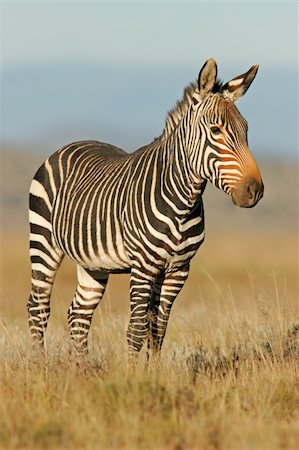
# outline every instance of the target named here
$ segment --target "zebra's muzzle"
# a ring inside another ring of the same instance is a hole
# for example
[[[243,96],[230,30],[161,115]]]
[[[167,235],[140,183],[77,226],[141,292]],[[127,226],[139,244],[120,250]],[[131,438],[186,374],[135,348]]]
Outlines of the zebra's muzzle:
[[[258,181],[254,178],[249,178],[243,183],[236,186],[231,192],[232,200],[234,204],[240,207],[251,208],[255,206],[263,196],[264,186],[262,180]]]

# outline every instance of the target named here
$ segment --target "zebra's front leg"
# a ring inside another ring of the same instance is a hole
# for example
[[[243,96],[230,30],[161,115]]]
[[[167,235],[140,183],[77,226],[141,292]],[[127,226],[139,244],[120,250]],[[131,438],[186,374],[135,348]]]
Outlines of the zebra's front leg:
[[[80,356],[87,355],[88,351],[88,335],[91,324],[93,314],[95,309],[102,299],[108,280],[108,274],[100,271],[90,271],[78,265],[77,268],[78,283],[76,291],[68,312],[68,321],[72,338],[77,355]]]
[[[188,277],[189,271],[189,265],[174,271],[170,271],[166,272],[163,278],[159,278],[155,284],[152,295],[149,313],[150,322],[148,344],[148,350],[151,350],[152,356],[159,356],[165,335],[170,314],[174,301],[184,285]]]
[[[130,284],[130,320],[127,333],[129,366],[134,367],[139,353],[148,334],[149,328],[149,322],[148,313],[153,284],[154,282],[154,276],[143,273],[139,270],[132,269]]]

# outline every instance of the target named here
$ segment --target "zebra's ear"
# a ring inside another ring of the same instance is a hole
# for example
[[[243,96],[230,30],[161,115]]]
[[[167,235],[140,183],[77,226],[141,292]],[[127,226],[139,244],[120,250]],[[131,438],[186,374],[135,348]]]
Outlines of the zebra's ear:
[[[245,94],[255,77],[258,69],[260,65],[253,65],[247,72],[236,77],[228,82],[224,86],[223,84],[222,90],[223,94],[228,96],[232,101],[235,101]]]
[[[209,58],[203,66],[199,74],[198,79],[198,86],[200,94],[200,96],[202,100],[208,95],[212,92],[213,89],[216,82],[217,74],[217,66],[216,62],[213,58]]]

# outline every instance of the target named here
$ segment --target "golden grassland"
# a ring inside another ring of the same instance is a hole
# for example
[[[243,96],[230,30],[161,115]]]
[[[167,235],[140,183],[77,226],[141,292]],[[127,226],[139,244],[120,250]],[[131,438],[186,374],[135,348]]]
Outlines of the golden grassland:
[[[129,313],[128,276],[112,275],[103,302],[95,312],[90,339],[90,358],[78,365],[72,354],[66,319],[67,310],[75,288],[75,270],[72,263],[65,261],[57,277],[53,292],[51,317],[47,334],[47,352],[45,360],[38,360],[31,353],[30,337],[27,328],[26,305],[30,284],[26,236],[14,232],[4,234],[2,241],[0,368],[0,449],[163,449],[252,450],[298,449],[299,438],[299,365],[298,243],[296,233],[233,234],[219,237],[212,233],[193,261],[189,278],[173,309],[160,361],[147,365],[142,351],[140,364],[134,373],[126,369],[126,329]]]

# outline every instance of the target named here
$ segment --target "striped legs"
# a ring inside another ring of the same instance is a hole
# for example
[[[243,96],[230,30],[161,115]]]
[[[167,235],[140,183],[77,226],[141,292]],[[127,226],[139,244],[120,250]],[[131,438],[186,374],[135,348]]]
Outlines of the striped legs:
[[[127,338],[129,350],[129,364],[134,365],[138,354],[142,347],[148,333],[149,327],[148,310],[152,291],[152,287],[154,283],[154,277],[143,273],[138,269],[133,268],[131,272],[130,287],[130,320],[127,333]]]
[[[189,273],[189,265],[179,270],[165,273],[163,278],[158,278],[153,289],[150,306],[149,313],[150,324],[148,342],[148,350],[151,350],[153,355],[159,355],[165,335],[169,317],[173,303],[186,281]]]
[[[70,306],[68,313],[68,321],[73,342],[78,355],[86,355],[88,352],[88,335],[94,311],[102,298],[108,281],[108,274],[100,271],[90,271],[78,265],[77,268],[78,283],[72,304]]]
[[[149,349],[155,354],[159,354],[163,342],[170,313],[173,303],[183,286],[188,276],[189,270],[189,265],[174,271],[168,272],[155,278],[151,276],[143,274],[133,269],[131,275],[131,284],[130,288],[131,302],[131,315],[127,335],[129,350],[129,362],[133,364],[147,336],[148,338]]]
[[[35,234],[31,233],[30,238],[30,252],[32,272],[31,280],[32,284],[31,291],[27,305],[28,313],[29,326],[33,342],[33,348],[36,349],[44,350],[44,333],[47,327],[48,319],[50,315],[50,297],[56,273],[64,256],[61,251],[49,244],[50,238],[46,239],[42,234]]]

